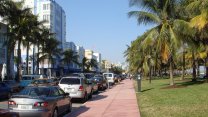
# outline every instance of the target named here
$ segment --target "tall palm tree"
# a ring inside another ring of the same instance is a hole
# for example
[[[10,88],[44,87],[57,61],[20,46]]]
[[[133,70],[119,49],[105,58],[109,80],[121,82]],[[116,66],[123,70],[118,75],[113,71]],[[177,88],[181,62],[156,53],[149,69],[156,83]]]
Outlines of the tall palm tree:
[[[74,63],[78,65],[79,65],[78,58],[79,57],[76,52],[75,52],[70,49],[68,49],[64,51],[63,54],[64,57],[61,61],[65,62],[67,64],[68,68],[69,71],[70,67],[70,65],[69,67],[70,63]]]
[[[22,43],[25,39],[26,35],[25,35],[27,31],[27,26],[29,25],[30,15],[31,17],[30,9],[26,8],[22,8],[22,2],[12,3],[11,1],[10,9],[7,10],[8,13],[9,14],[5,16],[4,19],[8,24],[9,31],[9,35],[12,35],[12,38],[10,37],[7,42],[9,42],[9,47],[13,47],[13,50],[15,46],[17,43],[17,53],[18,57],[17,66],[17,80],[19,81],[21,77],[21,45],[24,43]]]
[[[130,0],[130,6],[140,5],[144,7],[145,11],[133,11],[129,12],[129,17],[133,17],[133,16],[137,18],[138,24],[153,24],[156,26],[151,30],[158,33],[155,44],[157,54],[161,54],[160,55],[164,63],[169,63],[170,77],[170,85],[174,85],[173,74],[174,58],[177,48],[181,46],[180,36],[177,35],[179,26],[182,26],[187,24],[182,20],[178,19],[177,13],[179,12],[178,4],[179,4],[177,0],[151,0],[153,1],[147,0]]]

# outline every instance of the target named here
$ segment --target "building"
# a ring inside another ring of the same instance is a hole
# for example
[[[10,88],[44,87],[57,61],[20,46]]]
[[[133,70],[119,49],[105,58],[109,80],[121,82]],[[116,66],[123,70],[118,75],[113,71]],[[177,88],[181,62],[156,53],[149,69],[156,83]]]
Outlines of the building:
[[[64,50],[64,48],[66,40],[66,17],[65,12],[61,6],[54,0],[24,0],[24,4],[23,7],[27,8],[31,8],[31,11],[33,14],[38,16],[38,20],[41,21],[46,21],[44,24],[44,26],[48,28],[52,33],[56,33],[55,34],[56,39],[60,42],[59,48],[62,50]],[[44,73],[46,73],[49,68],[51,69],[52,67],[51,63],[49,66],[47,60],[40,65],[38,66],[42,67]],[[57,59],[55,65],[52,66],[57,70],[54,70],[58,73],[57,68],[61,67],[59,61],[61,61]],[[37,48],[32,46],[32,48],[29,53],[29,56],[32,56],[34,52],[35,53],[37,52]],[[22,46],[22,56],[23,62],[26,58],[26,54],[24,49]],[[29,69],[33,69],[34,65],[30,64],[32,65],[29,65]],[[12,1],[17,2],[21,1],[23,0],[14,0]],[[29,62],[32,63],[32,61]],[[32,71],[31,73],[33,73]]]
[[[96,71],[99,72],[103,71],[102,70],[102,66],[101,68],[102,61],[101,54],[99,53],[93,53],[93,55],[97,62],[97,67]]]
[[[109,68],[110,69],[112,64],[111,63],[110,61],[106,60],[102,60],[102,72],[109,72]]]
[[[96,60],[97,64],[97,68],[94,67],[90,69],[93,71],[100,72],[101,72],[102,67],[101,66],[102,61],[101,54],[100,53],[96,53],[91,50],[85,50],[85,55],[86,59],[91,60],[92,59]]]
[[[81,65],[85,56],[85,49],[84,48],[80,46],[76,46],[76,50],[79,57],[78,60],[78,61]],[[82,66],[78,66],[78,69],[80,69],[80,71],[83,71],[83,67]]]
[[[3,64],[7,64],[7,53],[8,55],[7,47],[4,45],[6,40],[7,40],[7,36],[5,35],[7,32],[7,26],[4,24],[0,22],[0,72],[1,74]],[[14,59],[13,55],[12,57],[13,53],[11,53],[10,66],[10,75],[7,76],[9,76],[13,78],[14,78],[15,75],[14,70]],[[8,65],[7,67],[9,67]]]
[[[94,52],[92,50],[86,49],[85,51],[85,55],[86,59],[92,60],[91,59],[95,58],[93,55]]]

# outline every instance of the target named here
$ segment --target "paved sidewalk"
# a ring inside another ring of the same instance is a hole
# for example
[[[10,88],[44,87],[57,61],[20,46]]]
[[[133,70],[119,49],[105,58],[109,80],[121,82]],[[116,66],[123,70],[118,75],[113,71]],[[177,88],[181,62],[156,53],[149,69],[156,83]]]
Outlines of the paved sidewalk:
[[[137,103],[136,96],[134,89],[132,80],[126,79],[119,84],[108,90],[107,90],[104,92],[97,95],[92,99],[84,104],[83,106],[66,116],[67,117],[140,117],[140,115]]]

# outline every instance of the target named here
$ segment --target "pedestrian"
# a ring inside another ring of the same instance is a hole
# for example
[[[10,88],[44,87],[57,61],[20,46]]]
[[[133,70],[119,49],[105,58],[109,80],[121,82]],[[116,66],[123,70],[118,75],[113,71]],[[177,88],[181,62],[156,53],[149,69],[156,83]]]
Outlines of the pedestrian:
[[[131,76],[129,77],[130,79],[131,81]]]

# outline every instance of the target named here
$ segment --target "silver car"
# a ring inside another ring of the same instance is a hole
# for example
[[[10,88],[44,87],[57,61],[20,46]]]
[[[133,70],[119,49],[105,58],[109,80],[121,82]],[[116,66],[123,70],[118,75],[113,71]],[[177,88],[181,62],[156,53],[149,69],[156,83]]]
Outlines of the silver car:
[[[64,77],[60,80],[59,84],[60,88],[64,90],[67,93],[69,93],[70,97],[75,98],[81,99],[84,103],[88,98],[91,98],[92,96],[93,90],[91,85],[88,85],[88,83],[86,79],[82,77],[72,76],[68,76],[70,77]]]
[[[71,99],[69,96],[69,94],[64,92],[63,90],[56,86],[43,86],[39,87],[35,86],[30,86],[32,87],[27,87],[24,89],[19,93],[14,95],[9,99],[8,104],[8,108],[10,112],[20,113],[19,114],[20,116],[36,117],[56,117],[66,112],[70,112],[72,107]]]

